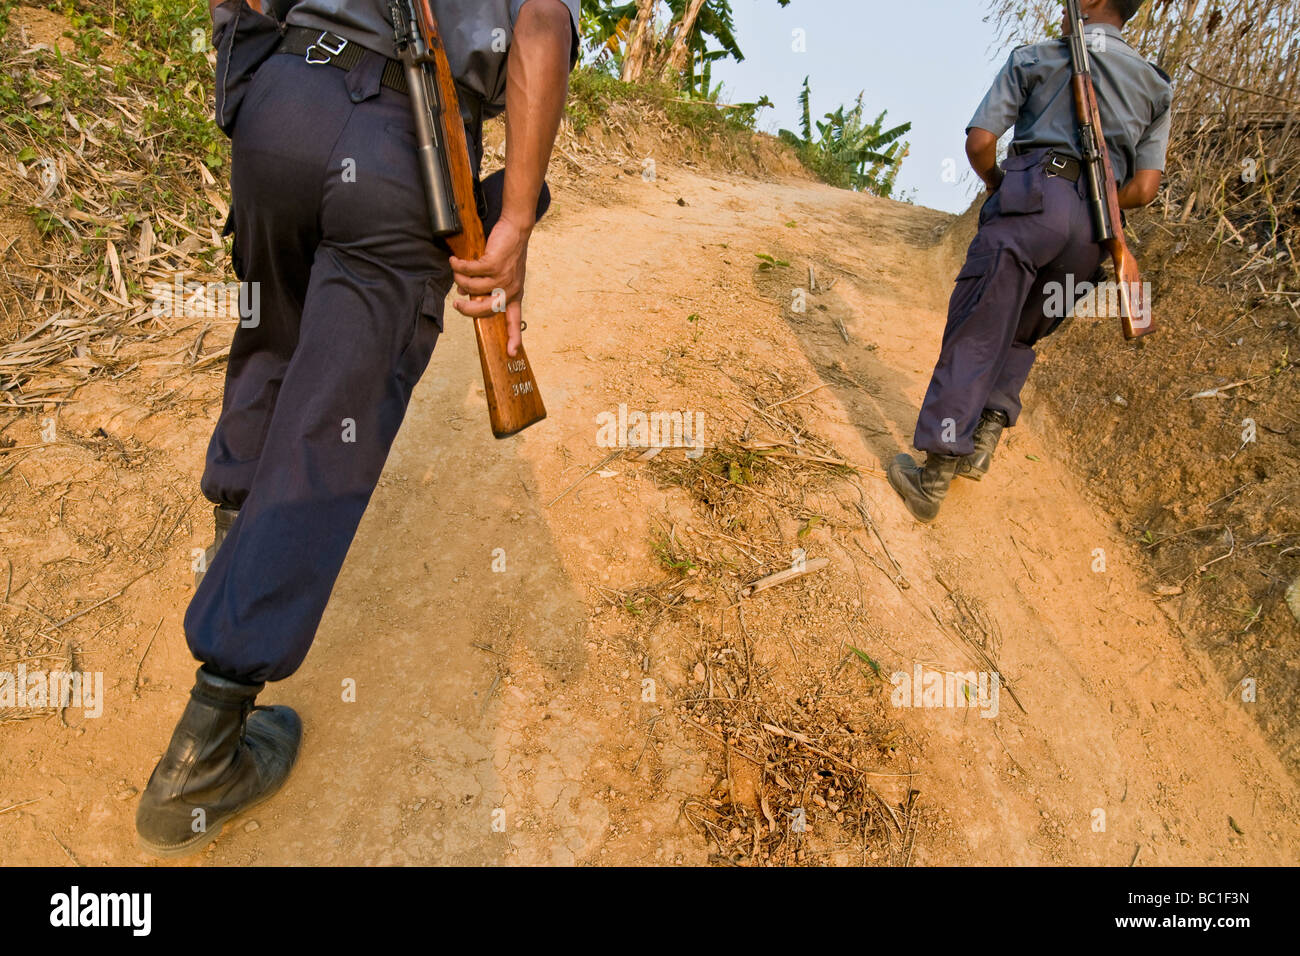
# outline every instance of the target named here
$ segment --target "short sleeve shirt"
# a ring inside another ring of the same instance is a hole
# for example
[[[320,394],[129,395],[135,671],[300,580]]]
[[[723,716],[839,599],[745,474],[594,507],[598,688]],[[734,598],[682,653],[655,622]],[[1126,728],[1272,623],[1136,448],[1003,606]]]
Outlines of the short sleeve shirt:
[[[504,110],[506,89],[506,62],[515,22],[526,0],[430,0],[430,7],[438,23],[452,74],[461,88],[474,94],[482,103],[485,115],[492,116]],[[290,26],[326,30],[389,58],[396,54],[388,0],[301,0],[290,9],[286,19]],[[573,27],[571,62],[576,59],[580,0],[563,0],[571,15]]]
[[[1113,25],[1099,24],[1085,28],[1098,105],[1116,179],[1123,185],[1138,169],[1163,170],[1170,131],[1172,84],[1164,73],[1138,55]],[[1020,47],[1012,52],[967,127],[983,129],[999,137],[1014,126],[1013,147],[1020,151],[1049,146],[1078,157],[1081,153],[1071,85],[1072,74],[1068,41],[1060,39]]]

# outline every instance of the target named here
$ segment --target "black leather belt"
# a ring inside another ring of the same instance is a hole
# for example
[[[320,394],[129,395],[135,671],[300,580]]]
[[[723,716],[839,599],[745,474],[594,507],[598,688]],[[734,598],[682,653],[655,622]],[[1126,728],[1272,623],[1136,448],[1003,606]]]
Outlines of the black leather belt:
[[[1042,162],[1047,176],[1057,176],[1064,178],[1073,183],[1077,183],[1081,174],[1081,164],[1077,158],[1053,151],[1049,151]]]
[[[307,63],[326,64],[348,71],[357,66],[367,49],[332,32],[300,27],[289,27],[276,52],[303,56]],[[381,85],[405,95],[408,90],[403,64],[387,57],[381,79]]]

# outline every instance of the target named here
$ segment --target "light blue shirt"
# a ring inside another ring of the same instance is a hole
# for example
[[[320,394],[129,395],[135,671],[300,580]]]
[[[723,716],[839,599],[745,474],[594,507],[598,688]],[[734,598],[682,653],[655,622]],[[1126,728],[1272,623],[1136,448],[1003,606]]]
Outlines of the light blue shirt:
[[[1170,131],[1172,85],[1168,77],[1126,43],[1118,29],[1108,23],[1084,27],[1103,130],[1117,181],[1123,185],[1139,169],[1163,171]],[[1013,51],[966,128],[981,128],[999,137],[1014,125],[1013,150],[1020,152],[1047,146],[1080,158],[1081,153],[1071,85],[1071,67],[1068,40],[1058,39],[1020,47]]]

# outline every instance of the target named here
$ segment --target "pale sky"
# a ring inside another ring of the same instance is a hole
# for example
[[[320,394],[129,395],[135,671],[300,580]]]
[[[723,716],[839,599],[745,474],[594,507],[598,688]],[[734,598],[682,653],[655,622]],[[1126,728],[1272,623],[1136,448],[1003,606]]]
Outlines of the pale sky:
[[[794,0],[783,10],[775,0],[732,0],[738,44],[746,57],[742,63],[726,60],[713,63],[713,83],[724,82],[723,102],[753,102],[765,93],[776,106],[759,112],[758,128],[774,133],[782,127],[797,131],[799,90],[805,75],[810,76],[813,119],[852,101],[862,89],[868,120],[887,108],[886,129],[910,120],[910,154],[903,163],[895,193],[911,195],[916,203],[952,212],[964,211],[977,191],[964,156],[964,128],[1007,54],[996,44],[992,26],[983,21],[987,5],[981,0]],[[807,52],[792,50],[794,30],[805,30]],[[944,180],[945,159],[953,161],[959,177],[956,183]]]

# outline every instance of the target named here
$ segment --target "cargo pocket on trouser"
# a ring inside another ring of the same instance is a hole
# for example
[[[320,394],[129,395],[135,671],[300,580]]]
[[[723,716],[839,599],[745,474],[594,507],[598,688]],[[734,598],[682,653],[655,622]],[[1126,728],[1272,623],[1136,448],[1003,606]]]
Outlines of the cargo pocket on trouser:
[[[215,78],[215,122],[229,136],[233,129],[238,111],[251,85],[253,76],[264,61],[273,54],[281,39],[281,30],[274,19],[251,9],[244,0],[227,0],[227,4],[234,6],[234,12],[213,37],[217,55]]]
[[[423,293],[414,320],[410,338],[399,358],[396,371],[398,376],[409,388],[413,388],[423,374],[438,338],[444,327],[444,304],[449,288],[449,278],[446,285],[435,276],[426,280]]]
[[[987,284],[997,258],[997,251],[987,253],[969,254],[955,281],[955,287],[950,300],[949,309],[949,324],[966,316],[978,305]]]

